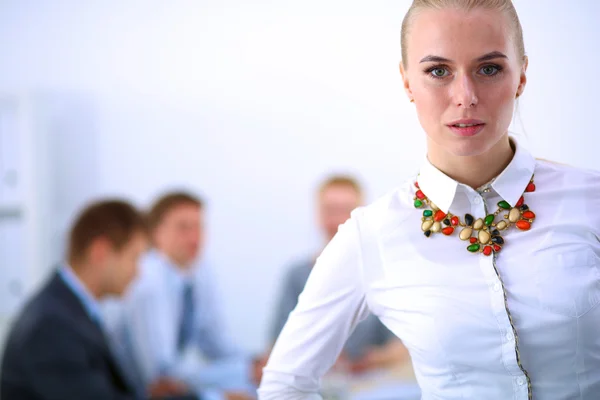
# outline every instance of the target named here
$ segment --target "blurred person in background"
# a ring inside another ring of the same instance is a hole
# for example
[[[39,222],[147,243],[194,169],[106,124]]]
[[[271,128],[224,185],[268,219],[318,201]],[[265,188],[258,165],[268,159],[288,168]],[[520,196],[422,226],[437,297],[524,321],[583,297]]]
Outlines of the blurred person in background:
[[[337,363],[336,367],[358,373],[391,366],[408,360],[408,353],[403,345],[379,320],[376,316],[370,315],[367,319],[360,323],[349,338]],[[317,192],[317,210],[316,217],[318,226],[322,234],[325,245],[333,238],[339,227],[349,219],[352,211],[363,204],[363,191],[357,179],[347,175],[332,175],[323,181],[320,185]],[[316,253],[290,266],[284,278],[271,331],[270,342],[274,343],[284,326],[290,314],[295,308],[316,260]],[[267,355],[262,362],[266,362]]]
[[[256,386],[260,379],[256,362],[233,346],[224,327],[212,277],[206,267],[199,262],[205,241],[204,220],[204,202],[197,196],[184,192],[171,192],[160,197],[150,209],[148,219],[153,249],[142,258],[139,277],[132,286],[124,302],[125,341],[145,383],[166,377],[183,381],[195,389],[205,400],[246,399],[256,397]]]
[[[95,202],[82,211],[71,228],[68,249],[68,259],[28,303],[14,323],[7,340],[2,363],[2,374],[0,380],[0,397],[4,400],[108,399],[129,400],[182,394],[176,399],[194,399],[196,396],[184,396],[188,389],[176,380],[160,379],[148,385],[147,392],[136,387],[135,379],[112,351],[103,331],[103,322],[97,301],[111,295],[121,296],[136,275],[138,258],[147,248],[146,226],[143,216],[128,202],[117,200]]]

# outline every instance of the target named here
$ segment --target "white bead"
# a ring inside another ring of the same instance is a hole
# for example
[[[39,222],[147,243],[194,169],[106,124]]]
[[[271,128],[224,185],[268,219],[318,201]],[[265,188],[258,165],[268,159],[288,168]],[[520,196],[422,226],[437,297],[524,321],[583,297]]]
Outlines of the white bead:
[[[482,244],[487,244],[489,241],[491,237],[491,236],[487,231],[481,230],[483,231],[480,231],[478,236],[479,240]]]
[[[521,217],[521,213],[519,209],[517,208],[512,208],[509,214],[509,221],[513,223],[517,222],[520,218]]]
[[[471,236],[472,232],[472,228],[468,227],[466,227],[460,232],[459,236],[461,240],[468,240]]]
[[[474,229],[477,230],[481,229],[483,227],[484,223],[484,221],[480,218],[476,220],[473,226]]]
[[[422,225],[422,230],[425,231],[429,231],[432,226],[434,221],[432,220],[426,220],[428,221],[424,221]]]

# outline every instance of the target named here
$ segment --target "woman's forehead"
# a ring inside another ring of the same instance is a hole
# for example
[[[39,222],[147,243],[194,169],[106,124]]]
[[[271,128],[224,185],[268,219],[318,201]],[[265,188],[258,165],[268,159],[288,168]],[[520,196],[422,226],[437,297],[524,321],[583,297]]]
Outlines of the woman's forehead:
[[[478,9],[467,11],[452,9],[432,10],[428,9],[419,11],[411,22],[408,40],[408,55],[410,60],[418,62],[424,57],[431,55],[443,57],[457,62],[474,60],[485,54],[495,51],[501,52],[510,57],[514,54],[513,36],[509,19],[499,10]]]

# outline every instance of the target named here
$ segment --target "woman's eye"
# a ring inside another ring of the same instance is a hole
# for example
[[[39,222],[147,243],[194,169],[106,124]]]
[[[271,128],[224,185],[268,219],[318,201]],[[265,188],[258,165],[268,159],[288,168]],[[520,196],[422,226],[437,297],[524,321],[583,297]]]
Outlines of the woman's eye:
[[[436,68],[431,71],[431,72],[435,77],[439,78],[444,77],[447,75],[448,71],[444,68]]]
[[[494,75],[498,72],[498,68],[495,66],[493,66],[489,65],[491,66],[486,66],[481,68],[481,72],[485,75],[490,75],[488,76]]]

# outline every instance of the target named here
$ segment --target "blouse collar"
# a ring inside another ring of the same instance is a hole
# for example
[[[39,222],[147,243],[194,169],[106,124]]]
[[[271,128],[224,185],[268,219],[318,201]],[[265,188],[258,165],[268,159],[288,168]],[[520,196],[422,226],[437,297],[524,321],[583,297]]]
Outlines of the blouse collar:
[[[495,178],[487,185],[497,192],[500,197],[506,201],[513,207],[519,200],[530,181],[533,175],[535,167],[535,158],[521,145],[511,136],[511,142],[515,148],[515,153],[509,165]],[[420,188],[433,203],[443,212],[448,213],[455,198],[458,188],[464,185],[454,180],[432,165],[430,161],[426,159],[421,167],[418,180]]]

